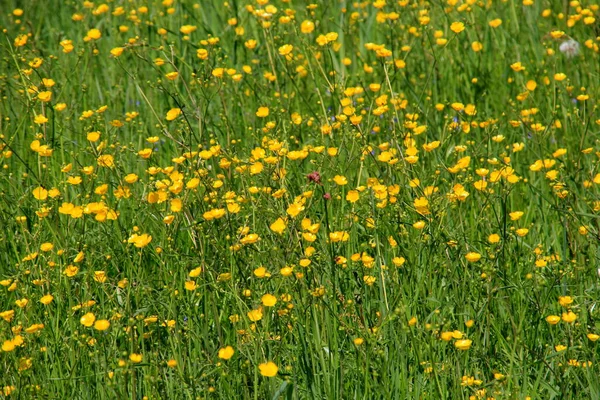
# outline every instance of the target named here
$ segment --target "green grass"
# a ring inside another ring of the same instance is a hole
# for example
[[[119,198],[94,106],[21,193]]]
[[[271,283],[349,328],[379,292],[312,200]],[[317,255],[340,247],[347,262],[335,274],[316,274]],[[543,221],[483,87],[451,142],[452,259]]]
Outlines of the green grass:
[[[471,399],[600,399],[599,309],[600,221],[599,7],[592,2],[506,1],[286,2],[111,1],[105,5],[70,1],[6,1],[0,15],[0,165],[0,397],[14,398]],[[579,54],[569,58],[559,47],[570,38],[579,42]],[[234,348],[233,357],[223,357],[226,346]],[[265,375],[267,361],[278,367]]]

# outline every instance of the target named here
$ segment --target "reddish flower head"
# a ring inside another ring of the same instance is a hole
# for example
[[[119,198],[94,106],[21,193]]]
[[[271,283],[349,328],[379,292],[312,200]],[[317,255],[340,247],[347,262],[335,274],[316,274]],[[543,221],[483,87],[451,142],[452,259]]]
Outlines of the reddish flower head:
[[[315,171],[307,175],[308,180],[317,184],[321,184],[321,177],[319,173],[320,172]]]

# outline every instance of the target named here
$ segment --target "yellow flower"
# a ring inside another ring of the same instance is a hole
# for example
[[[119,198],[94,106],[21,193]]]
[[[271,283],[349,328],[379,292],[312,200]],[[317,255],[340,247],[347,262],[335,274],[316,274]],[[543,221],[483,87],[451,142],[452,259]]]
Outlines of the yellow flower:
[[[546,322],[550,324],[551,325],[557,325],[561,318],[558,316],[554,315],[550,315],[545,318]]]
[[[296,203],[293,203],[289,205],[286,211],[288,215],[292,216],[290,217],[295,217],[301,212],[304,210],[304,206],[300,204]]]
[[[2,347],[2,351],[7,352],[13,351],[14,350],[16,346],[12,340],[6,340],[5,342],[4,340]]]
[[[154,151],[150,148],[146,148],[139,151],[138,150],[138,155],[143,158],[146,159],[150,158],[153,152]]]
[[[429,207],[428,209],[429,202],[427,198],[425,197],[421,197],[416,199],[415,199],[413,203],[415,208],[418,213],[422,215],[426,215],[430,214]]]
[[[170,201],[170,204],[171,212],[177,213],[175,212],[181,212],[181,211],[183,207],[183,203],[180,198],[175,198]]]
[[[554,79],[557,81],[562,81],[566,79],[567,78],[566,74],[562,73],[557,73],[554,75]]]
[[[403,257],[394,257],[392,260],[393,264],[397,267],[401,267],[406,261],[407,260]]]
[[[96,131],[92,132],[89,132],[86,137],[87,140],[91,142],[96,142],[100,137],[100,132]]]
[[[573,298],[570,296],[560,296],[558,300],[560,305],[563,307],[567,307],[571,304],[573,303]]]
[[[72,40],[65,39],[59,43],[63,48],[63,53],[67,54],[73,51],[74,47],[72,43]]]
[[[261,375],[267,377],[273,377],[277,375],[278,369],[277,365],[271,361],[266,362],[259,365],[259,370]]]
[[[218,350],[218,356],[220,359],[229,360],[234,355],[235,351],[232,346],[227,346]]]
[[[520,219],[524,214],[524,212],[520,211],[517,211],[509,213],[509,215],[512,221],[516,221]]]
[[[568,323],[572,323],[573,322],[577,319],[577,315],[571,311],[569,311],[565,313],[562,313],[562,317],[561,318],[564,322]]]
[[[363,276],[363,278],[364,283],[368,286],[372,286],[376,281],[378,279],[374,276],[368,275]]]
[[[123,54],[124,48],[122,47],[114,47],[110,52],[112,56],[116,58],[117,57],[121,56],[122,52]]]
[[[262,308],[258,308],[260,309],[255,309],[248,312],[247,315],[250,320],[250,321],[254,322],[259,321],[263,318]]]
[[[110,326],[111,325],[109,321],[104,319],[103,320],[99,320],[95,321],[94,325],[94,329],[98,330],[99,331],[103,331],[107,330]]]
[[[223,217],[226,213],[225,209],[221,208],[215,208],[202,214],[202,217],[208,221],[210,221],[214,219],[218,219]]]
[[[199,50],[198,48],[196,55],[199,59],[204,60],[206,60],[207,59],[209,54],[208,55],[208,50],[201,48]]]
[[[268,116],[269,116],[269,108],[267,107],[259,107],[256,113],[256,116],[260,118],[264,118]]]
[[[592,333],[588,333],[587,336],[590,341],[594,342],[600,339],[600,335]]]
[[[79,269],[77,266],[72,265],[68,265],[63,272],[67,277],[72,277],[76,275],[78,273]]]
[[[315,25],[312,21],[308,20],[305,20],[301,23],[300,28],[302,33],[307,34],[311,33],[314,31]]]
[[[132,184],[136,182],[137,182],[138,178],[137,174],[131,173],[124,177],[124,179],[127,183]]]
[[[358,191],[354,190],[350,190],[347,194],[346,196],[346,200],[352,203],[354,203],[359,200],[360,196]]]
[[[135,234],[134,234],[128,239],[128,243],[133,243],[135,247],[140,248],[142,248],[148,245],[152,240],[152,236],[149,235],[145,233],[141,235]]]
[[[40,125],[45,124],[47,121],[48,123],[48,118],[41,114],[37,114],[34,119],[34,123]]]
[[[168,121],[172,121],[176,119],[181,113],[182,112],[180,108],[173,108],[169,110],[166,115],[166,120]]]
[[[113,156],[109,154],[105,154],[98,157],[97,162],[99,166],[104,167],[110,168],[114,166],[114,158]]]
[[[493,28],[496,28],[502,24],[502,20],[498,18],[497,18],[495,19],[494,19],[489,22],[489,26]]]
[[[316,40],[317,44],[319,44],[321,46],[325,46],[328,42],[328,41],[325,35],[319,35]]]
[[[27,333],[32,334],[37,332],[43,329],[44,328],[44,324],[33,324],[26,328],[25,331]]]
[[[26,45],[28,40],[28,36],[26,34],[23,34],[19,35],[15,38],[14,45],[16,47],[21,47]]]
[[[461,32],[465,29],[464,23],[460,22],[453,22],[450,27],[450,28],[453,32],[457,34]]]
[[[260,162],[255,162],[257,163],[253,163],[250,167],[250,171],[251,175],[255,175],[258,174],[263,171],[264,167],[262,163]]]
[[[143,356],[144,355],[140,354],[133,353],[129,355],[129,358],[132,363],[139,363],[143,360]]]
[[[46,294],[48,295],[43,296],[40,300],[41,303],[45,305],[51,304],[50,303],[53,301],[54,297],[50,294]]]
[[[526,87],[528,91],[534,91],[537,87],[537,83],[533,80],[528,80],[526,84]]]
[[[4,319],[7,322],[11,322],[14,317],[15,311],[13,310],[8,310],[6,311],[0,312],[0,318]]]
[[[470,252],[466,254],[465,257],[469,262],[476,262],[480,260],[481,258],[481,254],[474,252]]]
[[[197,27],[192,25],[184,25],[180,28],[180,32],[184,34],[184,35],[188,35],[197,30]]]
[[[338,175],[336,175],[333,179],[336,184],[342,186],[347,184],[348,182],[346,177]]]
[[[471,347],[472,343],[472,341],[468,339],[464,339],[460,340],[457,340],[454,344],[455,347],[459,350],[467,350]]]
[[[87,313],[80,318],[80,323],[85,326],[87,327],[91,327],[94,323],[96,319],[95,315],[92,313]]]
[[[23,261],[29,261],[33,260],[37,258],[38,254],[37,252],[33,252],[35,253],[31,253],[23,258]]]
[[[344,231],[337,231],[335,232],[331,232],[329,235],[331,242],[344,242],[348,241],[349,237],[348,233]]]
[[[252,233],[245,236],[240,239],[240,243],[244,245],[251,244],[255,243],[260,240],[260,238],[258,234]]]
[[[50,91],[45,91],[38,93],[37,97],[40,101],[44,102],[48,102],[51,101],[52,97],[52,92]]]
[[[48,196],[48,191],[42,187],[37,187],[39,188],[34,189],[32,193],[35,199],[42,201],[45,200]]]
[[[288,44],[286,44],[278,48],[278,50],[280,55],[285,56],[289,55],[293,50],[293,46]]]
[[[87,33],[86,37],[90,39],[95,40],[99,39],[102,35],[100,31],[100,30],[93,28],[95,29],[90,29]]]
[[[21,346],[24,342],[23,337],[21,335],[17,335],[12,339],[12,343],[16,346]]]
[[[328,32],[325,36],[328,42],[332,42],[338,39],[338,33],[336,32]]]
[[[72,176],[67,179],[67,181],[68,183],[74,185],[79,185],[82,181],[81,177],[79,176]]]
[[[521,229],[517,229],[515,232],[519,237],[523,237],[527,235],[529,231],[529,229],[525,228],[519,228]]]
[[[36,69],[40,67],[43,63],[43,59],[39,57],[35,57],[29,64],[31,67]]]
[[[266,294],[261,297],[261,301],[264,306],[269,307],[273,307],[277,302],[277,298],[274,296],[270,294]]]
[[[261,266],[257,268],[253,271],[253,273],[254,275],[259,278],[269,277],[271,276],[270,274],[265,267]]]
[[[200,276],[203,270],[203,269],[201,266],[191,270],[188,274],[189,277],[194,278]]]
[[[488,238],[488,242],[492,244],[498,243],[500,240],[500,236],[497,234],[490,234]]]
[[[511,63],[511,67],[515,72],[519,72],[525,70],[526,68],[522,66],[521,62],[517,62],[512,64]]]
[[[286,228],[286,223],[282,218],[278,218],[277,220],[273,222],[270,226],[270,229],[276,233],[282,235]]]

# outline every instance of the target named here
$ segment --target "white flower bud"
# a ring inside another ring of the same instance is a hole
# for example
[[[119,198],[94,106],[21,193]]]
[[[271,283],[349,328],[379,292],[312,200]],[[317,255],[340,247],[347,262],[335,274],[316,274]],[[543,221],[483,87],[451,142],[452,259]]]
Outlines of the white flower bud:
[[[580,48],[580,44],[576,41],[572,39],[569,39],[561,44],[559,48],[560,51],[568,57],[566,58],[570,58],[574,57],[579,54]]]

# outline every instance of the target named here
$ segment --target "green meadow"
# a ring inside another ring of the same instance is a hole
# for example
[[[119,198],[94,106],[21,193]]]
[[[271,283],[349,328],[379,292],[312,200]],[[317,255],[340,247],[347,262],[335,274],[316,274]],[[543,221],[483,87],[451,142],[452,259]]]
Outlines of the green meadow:
[[[600,6],[596,1],[516,0],[314,0],[126,0],[3,0],[0,15],[0,399],[486,399],[600,399]]]

